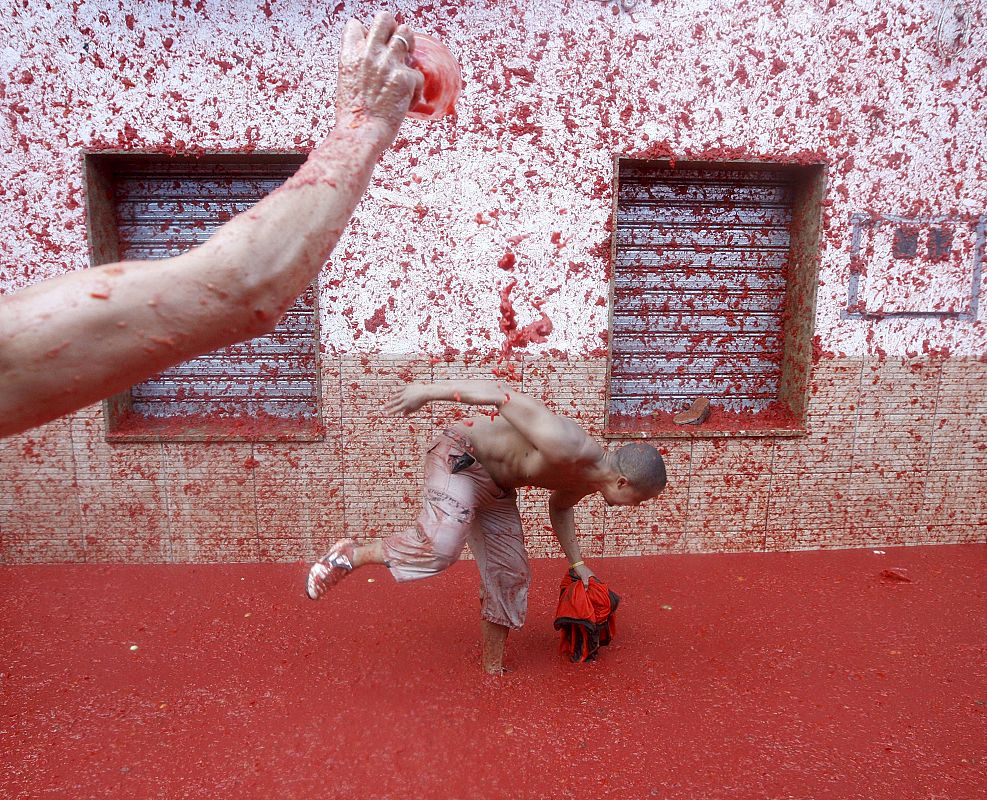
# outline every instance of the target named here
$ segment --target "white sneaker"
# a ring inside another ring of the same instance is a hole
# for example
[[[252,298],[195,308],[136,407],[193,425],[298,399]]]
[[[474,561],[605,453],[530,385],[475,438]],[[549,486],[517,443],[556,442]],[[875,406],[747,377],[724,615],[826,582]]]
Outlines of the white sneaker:
[[[319,600],[326,591],[334,586],[353,570],[352,558],[356,543],[351,539],[345,539],[337,541],[327,554],[314,563],[308,575],[306,591],[309,598],[313,600]]]

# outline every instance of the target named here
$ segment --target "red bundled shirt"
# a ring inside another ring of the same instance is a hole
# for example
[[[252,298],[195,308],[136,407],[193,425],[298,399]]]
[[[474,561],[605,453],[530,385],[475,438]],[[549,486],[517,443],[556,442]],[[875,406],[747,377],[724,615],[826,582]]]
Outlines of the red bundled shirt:
[[[585,586],[574,570],[568,570],[561,583],[559,602],[554,627],[561,632],[560,650],[574,662],[583,662],[595,659],[600,647],[608,645],[615,634],[615,613],[621,598],[595,577],[589,578],[589,587]]]

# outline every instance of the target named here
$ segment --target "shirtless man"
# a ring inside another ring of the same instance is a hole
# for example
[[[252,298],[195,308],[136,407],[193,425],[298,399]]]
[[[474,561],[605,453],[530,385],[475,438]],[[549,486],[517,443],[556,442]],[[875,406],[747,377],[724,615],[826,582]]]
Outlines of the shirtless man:
[[[432,442],[424,460],[424,504],[415,526],[395,535],[361,545],[350,539],[341,540],[309,570],[307,596],[316,600],[356,568],[370,564],[385,564],[398,582],[429,577],[452,565],[468,540],[481,576],[483,667],[490,674],[501,674],[508,631],[523,626],[530,577],[515,491],[521,486],[536,486],[553,490],[548,503],[551,524],[568,562],[585,584],[594,573],[583,561],[576,536],[573,508],[585,496],[600,492],[608,505],[638,505],[657,496],[666,486],[664,462],[655,447],[641,443],[628,444],[607,453],[572,420],[549,411],[542,403],[496,382],[480,380],[408,385],[385,403],[386,413],[410,415],[432,401],[447,401],[476,406],[493,406],[497,414],[471,417],[447,429]]]
[[[337,86],[335,128],[292,178],[257,205],[226,223],[203,245],[177,257],[151,262],[124,262],[71,272],[0,298],[0,438],[43,423],[126,389],[174,364],[227,345],[268,333],[321,269],[368,184],[376,161],[393,141],[409,107],[422,89],[423,76],[406,65],[406,57],[414,48],[414,33],[383,12],[367,31],[357,20],[350,20],[344,29]]]

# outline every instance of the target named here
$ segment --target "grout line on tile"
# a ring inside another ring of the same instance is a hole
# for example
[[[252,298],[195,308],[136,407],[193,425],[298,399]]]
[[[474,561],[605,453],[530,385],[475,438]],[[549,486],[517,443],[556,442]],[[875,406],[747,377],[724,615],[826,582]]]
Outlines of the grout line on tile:
[[[84,514],[79,482],[78,463],[76,453],[75,426],[74,422],[80,415],[76,412],[68,417],[68,429],[72,462],[73,486],[75,490],[75,496],[79,522],[79,529],[76,534],[80,539],[83,563],[88,562],[87,543],[86,538],[87,521]],[[66,537],[66,542],[70,541],[68,531]]]
[[[163,442],[157,442],[156,446],[159,452],[159,462],[161,466],[159,473],[159,480],[163,480],[163,485],[160,486],[160,491],[163,498],[165,522],[165,527],[168,545],[167,548],[167,559],[168,563],[174,563],[175,559],[170,497],[168,489],[169,482],[165,473],[165,454]]]

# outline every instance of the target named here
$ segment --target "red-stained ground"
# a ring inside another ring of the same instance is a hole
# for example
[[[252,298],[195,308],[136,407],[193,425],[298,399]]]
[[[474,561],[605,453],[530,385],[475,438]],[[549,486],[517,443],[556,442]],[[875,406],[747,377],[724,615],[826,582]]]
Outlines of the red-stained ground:
[[[434,580],[397,586],[383,570],[358,572],[317,605],[302,597],[305,565],[163,566],[45,566],[0,568],[2,687],[0,691],[1,797],[514,798],[983,798],[987,775],[987,546],[973,545],[790,554],[686,555],[595,560],[593,564],[623,597],[616,640],[595,664],[577,666],[560,661],[551,622],[561,563],[536,561],[529,625],[509,642],[511,675],[501,680],[479,674],[475,566],[467,561]],[[911,583],[880,577],[891,568],[904,569]]]

